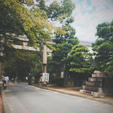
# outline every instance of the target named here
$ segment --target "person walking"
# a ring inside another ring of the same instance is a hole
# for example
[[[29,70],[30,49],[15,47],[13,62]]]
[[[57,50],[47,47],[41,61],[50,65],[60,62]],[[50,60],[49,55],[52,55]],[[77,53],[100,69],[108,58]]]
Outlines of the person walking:
[[[7,76],[2,76],[2,83],[3,89],[6,89],[8,85],[9,77]]]

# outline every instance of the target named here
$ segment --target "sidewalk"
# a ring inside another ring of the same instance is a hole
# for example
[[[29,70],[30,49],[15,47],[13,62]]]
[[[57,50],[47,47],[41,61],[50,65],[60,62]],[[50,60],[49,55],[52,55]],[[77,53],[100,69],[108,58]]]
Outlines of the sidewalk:
[[[78,91],[74,90],[71,88],[63,88],[49,87],[39,87],[41,88],[54,91],[66,94],[70,95],[77,96],[90,99],[93,100],[102,102],[113,105],[113,97],[106,97],[96,98],[87,93],[86,95],[86,93],[82,93]]]

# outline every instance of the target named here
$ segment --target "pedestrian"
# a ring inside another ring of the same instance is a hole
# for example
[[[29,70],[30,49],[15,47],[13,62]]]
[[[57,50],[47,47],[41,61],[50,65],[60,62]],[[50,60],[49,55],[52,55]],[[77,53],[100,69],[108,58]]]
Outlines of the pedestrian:
[[[5,77],[6,83],[7,87],[8,86],[9,78],[8,76]]]
[[[5,90],[6,86],[6,80],[5,76],[2,76],[2,86]]]
[[[26,81],[28,81],[28,77],[27,76],[25,77]]]

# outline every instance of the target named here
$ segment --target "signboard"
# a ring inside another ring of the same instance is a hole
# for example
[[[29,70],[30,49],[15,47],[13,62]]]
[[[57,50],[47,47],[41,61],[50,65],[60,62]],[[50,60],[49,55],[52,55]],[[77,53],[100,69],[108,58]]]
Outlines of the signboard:
[[[49,73],[42,73],[42,82],[49,82]]]

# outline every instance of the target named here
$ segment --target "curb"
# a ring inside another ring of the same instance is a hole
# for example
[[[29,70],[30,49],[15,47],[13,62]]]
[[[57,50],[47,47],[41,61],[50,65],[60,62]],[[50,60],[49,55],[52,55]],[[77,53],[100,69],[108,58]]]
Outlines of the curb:
[[[113,105],[113,102],[109,102],[104,100],[105,99],[102,100],[101,98],[97,98],[91,97],[84,95],[79,95],[65,92],[57,90],[58,89],[53,89],[46,87],[39,87],[38,85],[38,88],[49,90],[61,93],[73,96],[76,96],[89,99],[95,101],[101,102],[107,104]]]

